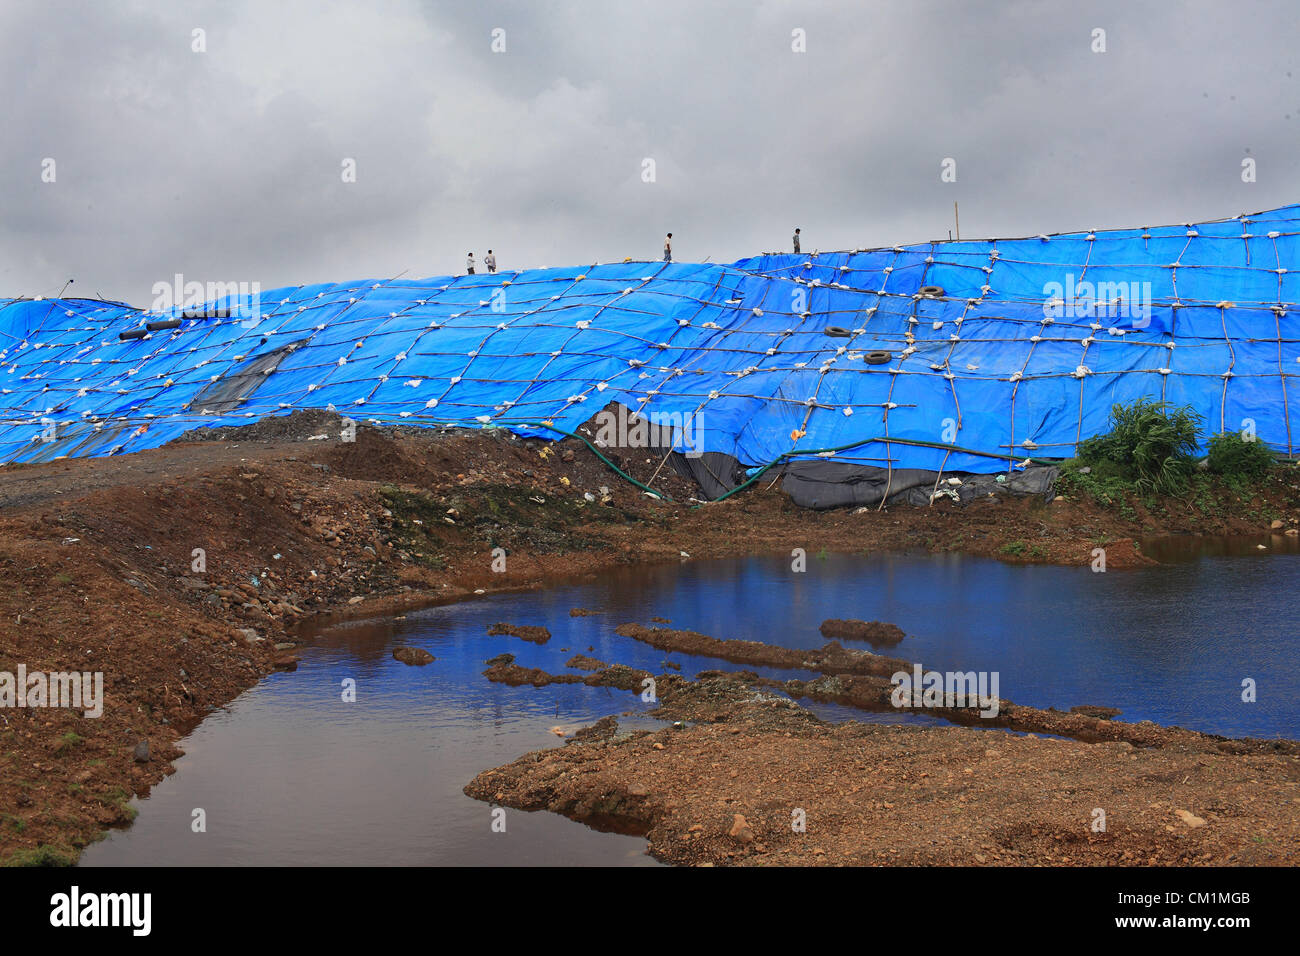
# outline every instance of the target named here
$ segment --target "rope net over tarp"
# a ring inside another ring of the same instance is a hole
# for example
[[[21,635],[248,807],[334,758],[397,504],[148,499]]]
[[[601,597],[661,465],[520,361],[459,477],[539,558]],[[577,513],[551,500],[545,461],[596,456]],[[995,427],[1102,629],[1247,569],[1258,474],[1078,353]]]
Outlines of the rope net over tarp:
[[[1299,371],[1300,205],[1208,223],[977,241],[950,241],[809,255],[767,254],[725,264],[630,262],[415,280],[372,280],[277,289],[251,303],[236,295],[160,313],[86,299],[0,299],[0,463],[108,455],[155,447],[194,427],[230,425],[304,408],[329,408],[362,423],[507,427],[520,434],[558,438],[613,401],[658,423],[677,424],[681,450],[726,454],[745,466],[819,459],[866,467],[992,474],[1027,458],[1069,458],[1079,440],[1106,430],[1111,405],[1146,396],[1197,409],[1211,431],[1248,429],[1280,452],[1293,454],[1298,434],[1290,383]]]

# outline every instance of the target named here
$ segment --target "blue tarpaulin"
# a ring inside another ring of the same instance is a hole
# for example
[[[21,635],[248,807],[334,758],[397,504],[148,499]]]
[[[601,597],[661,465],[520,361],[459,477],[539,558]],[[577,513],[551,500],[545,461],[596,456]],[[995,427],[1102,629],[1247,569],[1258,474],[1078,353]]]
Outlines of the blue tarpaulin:
[[[508,427],[533,436],[573,430],[613,400],[657,422],[679,423],[689,450],[726,453],[748,466],[804,457],[861,465],[989,473],[1024,458],[1069,457],[1079,440],[1106,430],[1111,405],[1145,396],[1195,407],[1211,432],[1249,429],[1280,452],[1293,453],[1300,395],[1289,392],[1299,367],[1300,205],[1215,222],[981,241],[950,241],[809,255],[767,254],[727,264],[627,262],[414,280],[369,280],[276,289],[253,300],[231,293],[193,307],[152,311],[87,299],[0,299],[0,463],[108,455],[155,447],[194,427],[238,424],[303,408],[330,408],[361,423]]]

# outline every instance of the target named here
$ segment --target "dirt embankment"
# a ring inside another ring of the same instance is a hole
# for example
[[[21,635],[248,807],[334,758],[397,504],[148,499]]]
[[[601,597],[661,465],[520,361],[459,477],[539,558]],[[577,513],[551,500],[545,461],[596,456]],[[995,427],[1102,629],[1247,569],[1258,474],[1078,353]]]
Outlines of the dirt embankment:
[[[1049,505],[1035,499],[990,499],[962,508],[944,501],[926,509],[811,512],[794,507],[778,490],[759,485],[720,504],[695,507],[693,486],[635,452],[617,456],[620,466],[675,499],[659,500],[624,481],[575,440],[555,445],[489,432],[357,428],[355,441],[341,441],[337,418],[317,413],[276,419],[129,456],[0,468],[0,672],[100,671],[104,677],[104,714],[96,720],[59,708],[0,709],[0,861],[66,862],[105,829],[129,820],[127,801],[170,773],[182,732],[277,667],[291,667],[298,628],[348,614],[378,613],[500,589],[536,587],[554,578],[596,575],[613,564],[806,549],[838,551],[927,549],[1083,565],[1103,543],[1111,570],[1144,562],[1131,538],[1151,528],[1078,500]],[[1226,501],[1213,522],[1166,517],[1163,530],[1260,531],[1261,500]],[[1300,515],[1296,490],[1281,479],[1260,492],[1272,512]]]
[[[471,797],[514,808],[557,812],[599,828],[644,834],[658,860],[686,865],[1295,865],[1300,861],[1300,761],[1293,756],[1224,750],[1215,738],[1180,732],[1148,748],[1121,741],[1091,743],[960,727],[923,728],[851,722],[835,725],[824,722],[787,698],[768,694],[746,676],[705,672],[696,682],[665,674],[657,678],[661,704],[654,714],[676,723],[662,730],[621,732],[611,717],[575,734],[566,747],[530,753],[502,767],[482,772],[464,789]]]

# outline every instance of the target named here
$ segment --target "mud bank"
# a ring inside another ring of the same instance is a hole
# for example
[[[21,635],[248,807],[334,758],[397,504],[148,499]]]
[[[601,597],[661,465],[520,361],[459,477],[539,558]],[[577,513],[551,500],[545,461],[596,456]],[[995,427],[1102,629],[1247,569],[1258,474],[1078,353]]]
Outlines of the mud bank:
[[[20,708],[0,712],[0,861],[70,863],[88,841],[131,818],[127,802],[171,772],[178,740],[191,726],[276,668],[293,667],[293,645],[325,623],[599,574],[612,565],[768,553],[918,549],[1083,565],[1104,545],[1111,570],[1146,563],[1132,539],[1156,531],[1260,532],[1262,513],[1300,514],[1297,490],[1281,478],[1248,501],[1226,493],[1216,516],[1173,508],[1158,527],[1079,501],[1046,504],[1037,499],[992,499],[961,507],[942,500],[930,508],[813,512],[795,507],[780,492],[759,486],[716,505],[696,507],[694,486],[632,452],[615,458],[636,479],[672,497],[654,498],[618,477],[580,442],[523,441],[501,433],[359,427],[354,442],[338,441],[337,419],[317,413],[278,418],[129,456],[0,467],[0,671],[103,671],[104,716],[90,720],[71,710]]]
[[[610,717],[580,732],[565,747],[534,752],[473,778],[464,792],[486,802],[524,810],[548,810],[603,828],[644,834],[655,858],[680,865],[1292,865],[1300,862],[1300,760],[1290,756],[1184,747],[1182,737],[1148,749],[1121,742],[1089,743],[962,728],[922,728],[856,723],[828,724],[788,699],[772,696],[741,677],[714,673],[692,682],[664,675],[657,716],[682,722],[664,730],[621,733]]]
[[[841,647],[835,640],[816,650],[787,648],[759,642],[718,639],[691,631],[623,624],[615,632],[665,651],[715,658],[744,665],[815,671],[825,676],[818,679],[780,681],[751,674],[733,675],[756,686],[772,687],[798,698],[840,704],[872,712],[897,712],[891,696],[896,687],[889,678],[900,672],[912,675],[916,662]],[[1069,737],[1085,742],[1122,741],[1137,747],[1167,746],[1175,743],[1193,749],[1212,749],[1226,752],[1300,755],[1300,742],[1285,740],[1235,739],[1174,727],[1164,727],[1148,721],[1130,723],[1111,719],[1120,713],[1104,706],[1086,705],[1072,708],[1070,712],[1024,706],[1000,698],[996,714],[983,714],[979,707],[929,706],[925,712],[959,724]],[[527,682],[540,686],[536,678]]]

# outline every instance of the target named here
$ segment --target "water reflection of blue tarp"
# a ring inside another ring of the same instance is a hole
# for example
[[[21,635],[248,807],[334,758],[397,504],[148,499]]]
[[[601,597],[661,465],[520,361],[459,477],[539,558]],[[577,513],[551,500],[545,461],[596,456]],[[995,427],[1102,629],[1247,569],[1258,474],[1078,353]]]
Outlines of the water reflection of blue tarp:
[[[1291,453],[1298,396],[1288,394],[1300,354],[1295,303],[1300,283],[1299,206],[1216,222],[1003,240],[946,242],[816,255],[763,255],[726,265],[634,262],[419,280],[371,280],[280,289],[260,295],[260,306],[229,295],[207,304],[230,315],[182,319],[180,326],[124,341],[119,333],[178,316],[92,300],[0,300],[0,462],[103,455],[158,446],[194,426],[238,423],[301,408],[332,408],[361,422],[508,426],[523,433],[551,434],[541,421],[571,431],[609,401],[691,423],[698,450],[727,453],[750,465],[837,448],[833,460],[875,465],[988,472],[1006,467],[998,459],[881,439],[948,444],[994,455],[1065,458],[1079,439],[1104,430],[1111,404],[1146,395],[1196,407],[1212,432],[1252,427],[1263,441]],[[232,413],[214,414],[213,389],[261,360],[261,380]],[[880,365],[864,361],[871,352],[890,353]]]

